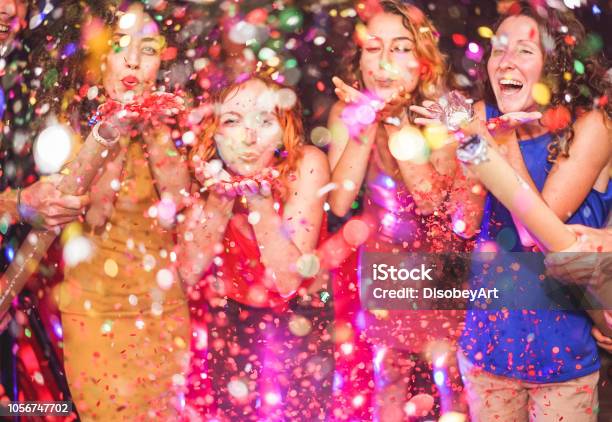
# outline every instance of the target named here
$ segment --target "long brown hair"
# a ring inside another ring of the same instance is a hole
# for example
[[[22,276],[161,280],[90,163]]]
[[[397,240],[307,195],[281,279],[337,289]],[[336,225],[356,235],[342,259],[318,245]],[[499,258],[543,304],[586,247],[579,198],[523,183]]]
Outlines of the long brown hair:
[[[524,16],[532,18],[537,23],[544,57],[544,64],[541,81],[547,85],[551,93],[551,98],[547,108],[566,107],[574,121],[581,112],[599,108],[605,113],[607,125],[612,117],[612,105],[609,100],[612,93],[610,80],[606,78],[607,61],[600,51],[589,51],[585,28],[570,10],[562,10],[550,7],[546,8],[542,7],[534,8],[528,1],[517,1],[510,9],[510,14],[499,19],[493,29],[496,33],[502,22],[510,16]],[[549,152],[548,160],[553,163],[559,156],[568,158],[570,146],[574,136],[571,120],[568,125],[552,134],[553,139],[548,148]],[[484,76],[484,96],[486,103],[497,104],[486,70]],[[491,51],[489,46],[484,63],[488,61]],[[597,97],[604,99],[603,104],[596,104]],[[578,71],[581,63],[584,70]]]
[[[440,52],[438,44],[439,40],[439,33],[424,13],[416,6],[396,0],[380,0],[380,12],[401,16],[403,25],[411,34],[414,39],[416,53],[420,66],[420,80],[415,94],[412,100],[413,104],[420,104],[425,100],[436,100],[438,96],[442,94],[445,87],[445,77],[448,69],[444,55]],[[359,69],[359,63],[361,55],[361,47],[357,41],[351,45],[343,59],[343,76],[348,83],[363,90],[363,82]],[[362,24],[358,21],[357,25]]]
[[[288,108],[275,106],[275,113],[282,130],[283,151],[279,153],[273,165],[279,170],[282,187],[281,196],[285,198],[289,177],[295,172],[298,162],[303,157],[304,131],[301,116],[301,103],[296,99],[295,104]],[[203,130],[190,154],[190,162],[194,165],[200,162],[218,158],[214,137],[219,125],[219,114],[215,112],[207,116],[202,123]],[[267,88],[277,92],[283,89],[291,89],[276,82],[263,73],[257,73],[236,81],[213,93],[211,100],[214,105],[220,105],[232,94],[236,92],[249,81],[257,80],[265,84]]]

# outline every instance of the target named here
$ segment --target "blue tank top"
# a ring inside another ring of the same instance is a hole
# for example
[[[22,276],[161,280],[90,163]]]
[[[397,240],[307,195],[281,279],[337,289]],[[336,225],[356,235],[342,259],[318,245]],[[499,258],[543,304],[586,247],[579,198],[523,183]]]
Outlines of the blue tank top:
[[[592,324],[587,314],[581,311],[549,310],[555,308],[549,283],[541,277],[545,270],[543,254],[530,252],[529,248],[523,247],[510,213],[496,198],[489,194],[486,199],[483,218],[477,244],[482,245],[487,243],[495,246],[499,260],[516,265],[518,277],[504,280],[496,273],[490,277],[482,270],[482,263],[472,263],[471,288],[482,287],[483,278],[490,284],[513,283],[511,287],[516,294],[516,302],[530,309],[511,308],[502,310],[490,310],[474,309],[467,312],[466,327],[460,342],[463,351],[471,362],[489,372],[502,376],[538,383],[561,382],[590,374],[598,370],[600,365],[595,341],[590,333]],[[518,142],[526,167],[537,188],[541,191],[552,165],[548,160],[548,146],[553,137],[548,133],[532,139]],[[581,224],[592,227],[603,227],[612,203],[612,182],[604,194],[592,189],[582,204],[566,224]],[[498,109],[487,105],[486,110],[487,119],[501,115]]]

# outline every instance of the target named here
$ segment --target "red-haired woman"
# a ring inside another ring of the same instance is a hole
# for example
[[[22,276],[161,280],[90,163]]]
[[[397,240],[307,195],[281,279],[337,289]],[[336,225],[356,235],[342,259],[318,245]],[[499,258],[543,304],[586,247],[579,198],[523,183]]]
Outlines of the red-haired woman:
[[[329,168],[324,154],[314,147],[304,145],[299,103],[294,92],[263,76],[254,76],[231,85],[215,95],[215,110],[208,118],[192,159],[203,193],[188,210],[179,235],[181,250],[181,276],[208,300],[210,315],[208,322],[211,378],[219,409],[230,420],[256,420],[264,415],[313,420],[324,416],[331,390],[333,363],[330,345],[326,345],[331,309],[326,295],[318,296],[321,285],[308,278],[318,271],[313,253],[317,243],[323,220],[324,195],[319,190],[329,182]]]

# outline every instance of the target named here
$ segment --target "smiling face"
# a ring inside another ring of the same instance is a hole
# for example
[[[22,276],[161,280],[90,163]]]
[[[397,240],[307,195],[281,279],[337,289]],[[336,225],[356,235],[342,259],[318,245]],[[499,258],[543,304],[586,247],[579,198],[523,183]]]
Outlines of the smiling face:
[[[14,40],[24,25],[26,13],[26,2],[23,0],[0,0],[0,45],[8,45]]]
[[[532,93],[533,86],[540,81],[544,65],[544,56],[540,39],[540,34],[536,21],[529,17],[521,15],[509,17],[503,21],[496,33],[492,50],[487,65],[488,76],[497,101],[498,107],[502,113],[533,110],[536,106]]]
[[[274,159],[274,150],[282,145],[282,129],[275,111],[275,104],[276,92],[261,81],[255,79],[246,82],[235,90],[231,91],[219,107],[219,125],[214,137],[218,153],[225,164],[233,172],[241,175],[250,176],[271,165]]]
[[[419,81],[419,61],[416,55],[413,34],[403,25],[401,16],[389,13],[378,13],[367,22],[367,36],[362,49],[359,64],[365,88],[383,100],[387,99],[402,86],[410,93],[417,88]]]
[[[113,34],[111,51],[108,53],[103,71],[103,85],[110,98],[119,101],[129,101],[131,97],[141,95],[153,88],[161,62],[161,53],[163,46],[163,39],[160,35],[158,26],[139,4],[132,4],[126,13],[119,18]]]

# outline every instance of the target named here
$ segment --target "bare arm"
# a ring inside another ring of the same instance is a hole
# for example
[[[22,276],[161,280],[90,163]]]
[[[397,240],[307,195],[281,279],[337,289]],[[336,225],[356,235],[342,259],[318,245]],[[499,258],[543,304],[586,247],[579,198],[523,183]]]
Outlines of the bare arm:
[[[559,158],[553,167],[547,179],[541,192],[541,196],[550,208],[565,222],[578,208],[596,183],[604,168],[608,163],[612,154],[612,144],[610,140],[610,133],[606,126],[603,114],[597,111],[591,111],[580,117],[574,124],[574,137],[569,152],[569,158]],[[511,147],[509,157],[511,163],[520,176],[534,188],[534,184],[527,170],[521,155],[516,152],[516,147]]]
[[[457,177],[454,179],[451,187],[448,201],[454,230],[460,236],[464,238],[470,238],[477,234],[481,224],[484,211],[484,205],[487,192],[483,185],[479,182],[478,178],[474,176],[464,167],[459,167]],[[474,112],[476,119],[484,121],[486,117],[484,102],[480,101],[474,105]]]
[[[450,178],[445,177],[438,172],[430,161],[423,163],[419,163],[411,161],[401,161],[396,159],[397,164],[403,181],[414,200],[417,208],[421,214],[428,215],[434,212],[435,208],[442,204],[447,196]],[[388,140],[401,129],[395,127],[390,125],[384,125]],[[442,159],[443,155],[440,152],[437,158]],[[404,124],[408,125],[407,120]]]
[[[232,214],[234,200],[210,191],[206,200],[198,199],[184,211],[184,221],[178,225],[179,267],[179,274],[184,281],[189,284],[195,284],[209,267],[216,254],[215,250],[217,245],[221,242]]]
[[[332,109],[328,121],[328,125],[333,135],[328,154],[329,165],[332,170],[331,181],[338,186],[330,193],[329,202],[332,212],[336,215],[342,217],[348,213],[353,202],[357,196],[360,187],[364,180],[371,151],[375,141],[377,126],[376,122],[364,129],[360,139],[350,139],[347,126],[341,120],[340,116],[344,107],[342,103],[336,103]]]
[[[283,209],[282,217],[278,215],[274,209],[274,202],[272,198],[256,195],[248,200],[250,211],[259,213],[260,219],[253,227],[260,251],[262,264],[271,272],[273,280],[278,290],[281,295],[289,295],[295,292],[302,282],[302,278],[296,271],[296,264],[301,255],[314,251],[320,232],[323,215],[323,205],[326,197],[319,195],[318,191],[329,182],[330,173],[328,164],[324,154],[315,147],[307,146],[304,150],[304,155],[298,167],[296,180],[290,183],[288,197]]]
[[[4,214],[8,213],[11,219],[11,223],[19,220],[19,216],[17,208],[17,191],[9,188],[0,194],[0,213]]]
[[[170,196],[172,200],[176,205],[178,210],[182,208],[184,196],[182,196],[190,191],[191,179],[186,160],[177,150],[172,139],[170,128],[164,125],[160,125],[149,128],[145,133],[144,139],[147,147],[149,165],[153,174],[160,197],[165,194]]]

